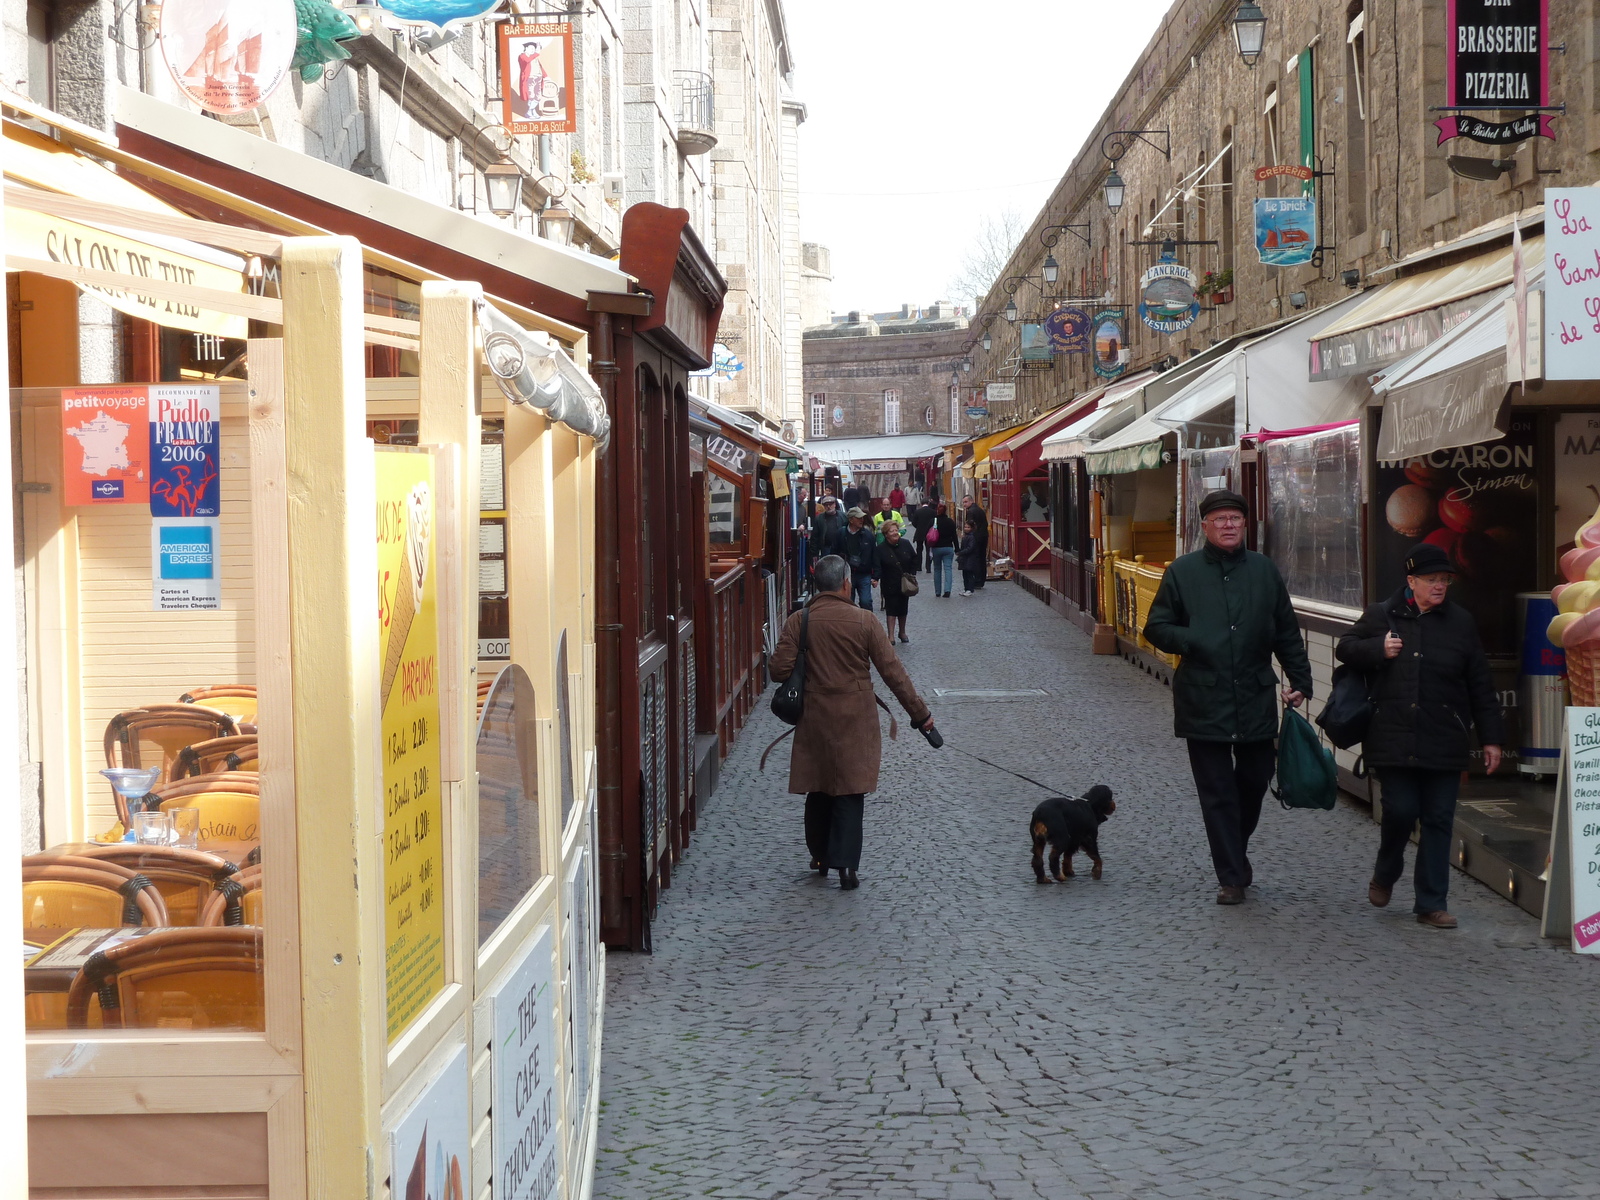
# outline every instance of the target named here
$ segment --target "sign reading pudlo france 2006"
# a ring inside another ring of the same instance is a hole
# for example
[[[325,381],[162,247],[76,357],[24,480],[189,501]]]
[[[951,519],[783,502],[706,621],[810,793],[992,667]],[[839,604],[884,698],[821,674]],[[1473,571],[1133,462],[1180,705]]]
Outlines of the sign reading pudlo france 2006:
[[[1571,854],[1573,938],[1574,949],[1579,953],[1600,954],[1600,708],[1568,707],[1567,712],[1566,766]]]
[[[1550,188],[1545,190],[1546,214],[1545,245],[1544,372],[1547,379],[1600,379],[1600,188]]]
[[[110,504],[146,504],[150,494],[148,418],[151,388],[143,386],[108,386],[66,389],[62,391],[63,472],[62,505],[70,507]]]
[[[555,978],[552,930],[545,924],[534,935],[528,951],[490,995],[493,1016],[491,1137],[494,1168],[493,1191],[498,1200],[549,1200],[559,1186],[556,1084],[559,1078],[556,1061]]]
[[[1477,109],[1536,109],[1548,106],[1548,0],[1447,0],[1446,55],[1446,108]],[[1459,136],[1487,144],[1511,144],[1533,137],[1553,138],[1549,115],[1534,114],[1500,123],[1480,120],[1468,113],[1435,120],[1440,143]]]
[[[175,82],[184,95],[207,111],[223,115],[241,114],[261,107],[289,76],[298,37],[295,5],[288,0],[166,0],[160,6],[158,42]]]
[[[1141,276],[1139,314],[1145,325],[1158,332],[1173,334],[1187,329],[1198,317],[1200,306],[1195,294],[1196,278],[1192,270],[1176,261],[1171,255],[1163,254],[1160,260]]]
[[[1069,306],[1054,310],[1045,320],[1045,329],[1053,352],[1059,354],[1088,354],[1090,346],[1091,318],[1087,312],[1080,308]]]
[[[573,47],[571,25],[565,22],[525,23],[506,21],[499,26],[499,44],[502,86],[502,122],[512,135],[528,135],[576,132],[576,119],[573,98]]]
[[[1264,265],[1281,267],[1303,265],[1312,261],[1317,245],[1316,199],[1309,196],[1275,198],[1257,198],[1254,203],[1255,242],[1260,260]]]
[[[151,387],[148,408],[149,447],[151,468],[150,505],[153,517],[217,517],[220,513],[220,467],[219,444],[220,386],[213,385]]]
[[[437,613],[436,491],[432,455],[402,448],[378,448],[376,454],[381,752],[383,788],[387,1035],[392,1042],[445,986],[443,843],[441,792],[439,657]]]

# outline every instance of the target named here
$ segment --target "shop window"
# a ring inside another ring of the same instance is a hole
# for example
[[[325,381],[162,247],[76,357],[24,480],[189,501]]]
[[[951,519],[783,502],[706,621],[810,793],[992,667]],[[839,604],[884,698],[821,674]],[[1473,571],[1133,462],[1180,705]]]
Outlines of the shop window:
[[[896,389],[886,389],[883,394],[884,406],[884,434],[900,434],[900,392]]]
[[[544,873],[540,842],[537,730],[534,687],[522,666],[510,663],[499,672],[486,696],[478,723],[476,753],[479,784],[478,855],[478,945],[485,944]]]
[[[827,396],[822,393],[813,393],[810,399],[810,433],[812,438],[822,438],[827,436]]]
[[[1360,525],[1360,456],[1359,427],[1354,425],[1324,433],[1265,442],[1261,448],[1261,461],[1267,487],[1267,502],[1261,517],[1261,547],[1279,568],[1291,595],[1354,608],[1363,604]]]
[[[742,488],[713,470],[710,475],[708,511],[709,539],[712,546],[734,547],[742,542]]]
[[[509,597],[507,567],[507,514],[504,487],[504,421],[484,420],[480,443],[478,552],[479,586],[478,651],[479,660],[508,660],[510,656]]]
[[[1345,190],[1347,198],[1346,227],[1351,236],[1365,232],[1368,223],[1367,166],[1368,147],[1367,132],[1367,99],[1368,81],[1364,8],[1358,3],[1349,11],[1346,40],[1346,79],[1344,100],[1346,131],[1346,154],[1343,165],[1347,183]]]
[[[1021,521],[1025,523],[1041,523],[1049,521],[1051,512],[1050,489],[1047,481],[1037,481],[1020,483],[1019,510]]]

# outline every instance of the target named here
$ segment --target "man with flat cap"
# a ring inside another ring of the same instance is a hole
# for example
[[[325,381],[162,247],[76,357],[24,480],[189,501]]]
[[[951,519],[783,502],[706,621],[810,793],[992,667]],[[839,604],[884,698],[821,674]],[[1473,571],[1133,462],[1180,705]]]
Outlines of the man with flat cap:
[[[1295,708],[1312,695],[1312,677],[1304,642],[1285,584],[1271,559],[1245,548],[1247,505],[1241,494],[1216,489],[1199,500],[1205,547],[1175,559],[1167,569],[1144,626],[1144,636],[1157,648],[1182,657],[1172,683],[1175,733],[1186,741],[1218,884],[1217,904],[1241,904],[1254,879],[1247,848],[1260,817],[1264,795],[1275,770],[1278,715],[1274,654],[1290,680],[1280,691],[1284,703]]]

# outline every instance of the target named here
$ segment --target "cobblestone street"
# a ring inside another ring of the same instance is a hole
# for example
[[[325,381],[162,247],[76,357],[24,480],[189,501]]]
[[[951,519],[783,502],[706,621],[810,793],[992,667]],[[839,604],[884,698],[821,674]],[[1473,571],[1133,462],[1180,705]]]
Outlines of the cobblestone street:
[[[1172,733],[1168,690],[1116,658],[1091,656],[1087,637],[1013,584],[991,584],[973,600],[916,598],[903,657],[918,688],[1045,689],[1043,698],[934,702],[947,748],[937,753],[907,727],[886,749],[881,791],[868,799],[861,890],[845,894],[807,870],[799,798],[786,794],[787,742],[757,774],[758,753],[783,728],[763,708],[743,734],[657,914],[653,955],[610,955],[596,1197],[984,1200],[990,1197],[1439,1197],[1599,1197],[1600,967],[1539,940],[1537,922],[1458,872],[1451,877],[1456,933],[1423,930],[1412,919],[1409,874],[1385,911],[1365,899],[1378,832],[1363,809],[1343,804],[1331,813],[1284,812],[1271,799],[1251,851],[1257,883],[1244,907],[1219,907],[1186,759]],[[1100,832],[1106,877],[1036,887],[1028,863],[1027,818],[1041,791],[950,749],[961,746],[1074,794],[1099,781],[1113,786],[1120,808]]]

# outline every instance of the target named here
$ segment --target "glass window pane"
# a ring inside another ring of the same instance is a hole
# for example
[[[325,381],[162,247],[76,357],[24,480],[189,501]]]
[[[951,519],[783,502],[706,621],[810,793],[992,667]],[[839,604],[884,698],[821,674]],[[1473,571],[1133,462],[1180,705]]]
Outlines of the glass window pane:
[[[482,946],[543,874],[539,830],[539,798],[537,764],[537,734],[534,688],[525,670],[515,663],[502,668],[486,695],[480,715],[476,746],[479,781],[479,883],[478,934]]]
[[[1362,605],[1359,494],[1360,463],[1359,426],[1352,426],[1315,435],[1266,442],[1260,451],[1269,494],[1262,524],[1262,550],[1277,564],[1291,595],[1356,608]]]
[[[733,545],[742,541],[742,524],[740,516],[742,505],[742,489],[713,471],[710,475],[709,489],[710,493],[708,518],[710,530],[709,538],[712,545]]]

